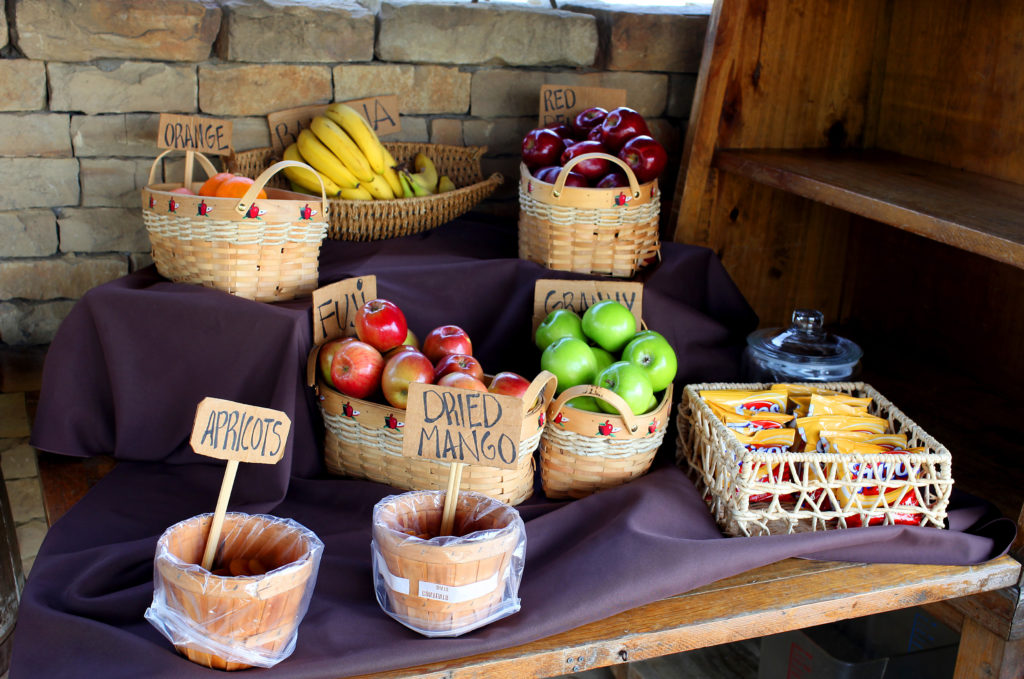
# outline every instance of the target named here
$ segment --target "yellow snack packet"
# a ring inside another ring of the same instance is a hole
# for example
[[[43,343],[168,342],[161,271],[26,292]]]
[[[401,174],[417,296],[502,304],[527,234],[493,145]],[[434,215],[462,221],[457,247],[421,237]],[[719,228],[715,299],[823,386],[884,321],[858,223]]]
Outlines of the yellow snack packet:
[[[790,450],[795,440],[796,434],[795,430],[791,428],[763,429],[748,435],[733,431],[734,435],[747,450],[771,453],[784,453]],[[777,483],[787,481],[791,478],[788,466],[783,461],[772,463],[756,463],[752,475],[751,480],[756,483]],[[770,501],[774,493],[766,492],[749,494],[749,502],[765,502]],[[778,496],[780,501],[790,501],[793,497],[789,494],[783,494]]]
[[[808,404],[806,416],[825,415],[862,415],[867,414],[868,408],[872,400],[870,397],[855,397],[844,394],[825,395],[821,394],[814,394],[808,397]]]
[[[845,517],[848,526],[863,526],[862,515],[867,514],[869,526],[882,522],[884,509],[903,505],[920,506],[913,484],[907,482],[911,471],[909,465],[898,455],[927,452],[925,448],[890,449],[878,444],[841,439],[836,439],[833,444],[838,460],[825,466],[827,476],[840,484],[833,489],[841,512],[851,514]],[[894,512],[893,519],[894,523],[911,524],[920,524],[921,514],[914,512]],[[897,455],[891,462],[862,462],[849,460],[853,455]],[[879,485],[868,485],[863,482],[875,479]]]
[[[842,439],[879,445],[888,450],[905,449],[908,443],[906,434],[893,434],[889,433],[878,435],[872,432],[862,431],[842,431],[820,430],[816,452],[836,452],[832,443],[838,439]]]
[[[709,405],[716,404],[722,408],[738,414],[753,414],[765,412],[778,413],[786,413],[787,399],[787,393],[778,391],[726,390],[704,390],[698,393]]]
[[[709,404],[713,413],[732,431],[749,435],[761,430],[785,428],[794,418],[791,414],[766,412],[747,415],[733,412],[717,404]]]
[[[798,450],[807,451],[818,451],[818,442],[822,430],[838,431],[863,431],[878,434],[886,433],[889,424],[886,419],[870,415],[821,415],[796,418],[795,426],[803,445]]]

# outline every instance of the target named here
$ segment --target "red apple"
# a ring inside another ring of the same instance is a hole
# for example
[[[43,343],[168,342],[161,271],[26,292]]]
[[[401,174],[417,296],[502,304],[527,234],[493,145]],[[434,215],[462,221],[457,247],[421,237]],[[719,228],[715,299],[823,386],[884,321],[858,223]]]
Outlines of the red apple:
[[[402,344],[389,350],[383,354],[385,361],[389,360],[395,355],[402,352],[411,350],[416,351],[420,351],[417,347]]]
[[[483,380],[484,373],[480,362],[474,356],[459,354],[450,354],[443,357],[435,366],[435,372],[434,376],[435,382],[445,375],[455,372],[459,372],[467,374],[479,380]]]
[[[573,139],[573,132],[569,124],[563,120],[559,121],[552,122],[543,126],[544,128],[553,130],[563,139]]]
[[[583,175],[589,182],[598,180],[610,171],[612,162],[604,158],[592,158],[578,162],[571,170]],[[563,166],[567,164],[570,160],[581,155],[591,153],[606,153],[605,148],[597,141],[579,141],[565,149],[560,159]]]
[[[406,409],[408,403],[409,387],[410,383],[419,383],[428,384],[432,383],[435,368],[428,358],[417,350],[402,350],[386,362],[381,377],[381,388],[386,401],[395,408]]]
[[[565,147],[565,142],[554,130],[547,128],[535,128],[526,134],[522,142],[522,160],[527,167],[532,169],[556,164]]]
[[[559,165],[554,167],[546,168],[535,175],[538,180],[551,184],[555,183],[562,169]],[[587,179],[582,175],[574,171],[567,172],[567,174],[564,186],[579,187],[587,187],[590,185]]]
[[[594,185],[599,188],[612,188],[625,187],[629,186],[629,182],[625,173],[620,170],[614,170],[607,174]]]
[[[331,383],[331,367],[334,356],[338,349],[344,344],[353,341],[358,341],[353,337],[345,337],[329,341],[321,345],[318,354],[318,363],[321,374],[325,381]]]
[[[365,398],[377,390],[385,363],[379,351],[365,342],[355,340],[343,343],[335,352],[331,367],[331,382],[335,389],[348,396],[355,398]]]
[[[636,111],[627,107],[619,107],[610,111],[602,123],[602,142],[611,154],[617,154],[627,141],[633,137],[641,135],[651,135],[643,117]]]
[[[472,343],[467,333],[457,325],[442,325],[429,332],[425,337],[422,344],[422,352],[435,366],[445,355],[454,354],[472,355]]]
[[[602,141],[603,131],[602,127],[599,125],[588,131],[586,138],[587,140],[596,141],[600,143]]]
[[[443,386],[474,390],[479,391],[486,392],[488,387],[480,380],[470,375],[463,373],[449,373],[441,378],[436,384]]]
[[[659,142],[647,135],[641,135],[632,138],[626,142],[618,153],[618,157],[629,166],[640,183],[645,183],[651,181],[659,176],[667,163],[668,158],[666,150]]]
[[[496,374],[490,383],[488,390],[493,393],[506,395],[521,398],[530,386],[530,381],[515,373],[506,371]]]
[[[581,139],[587,138],[587,136],[593,128],[599,127],[608,114],[607,110],[601,107],[592,107],[582,111],[575,116],[572,121],[572,126],[577,137]]]
[[[384,299],[375,299],[366,302],[357,310],[354,322],[358,338],[372,346],[382,353],[402,344],[407,339],[408,329],[406,319],[402,311],[393,303]]]

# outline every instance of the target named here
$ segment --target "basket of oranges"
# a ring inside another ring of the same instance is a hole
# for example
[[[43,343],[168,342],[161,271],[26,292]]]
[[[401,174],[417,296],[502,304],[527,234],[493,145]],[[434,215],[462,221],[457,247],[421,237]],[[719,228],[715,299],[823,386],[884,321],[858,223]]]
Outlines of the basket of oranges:
[[[269,167],[254,179],[216,171],[212,163],[202,154],[189,151],[182,183],[156,183],[156,175],[166,150],[154,160],[147,185],[142,190],[143,217],[151,242],[153,259],[160,274],[175,282],[192,283],[221,290],[244,298],[266,302],[289,300],[309,294],[318,285],[318,261],[321,244],[328,231],[328,203],[325,192],[318,197],[265,186],[271,178],[286,167],[297,166],[315,173],[307,165],[294,161],[281,161]],[[192,182],[192,160],[197,160],[208,178],[203,182]]]

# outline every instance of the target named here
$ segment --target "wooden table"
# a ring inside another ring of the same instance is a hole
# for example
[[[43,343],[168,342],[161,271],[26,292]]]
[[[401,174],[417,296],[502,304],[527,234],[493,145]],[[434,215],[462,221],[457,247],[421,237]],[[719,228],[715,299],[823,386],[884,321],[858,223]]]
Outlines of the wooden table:
[[[912,606],[940,603],[929,611],[962,633],[955,679],[989,677],[1006,679],[1024,677],[1024,606],[1020,605],[1021,562],[1012,555],[973,566],[925,566],[818,561],[792,558],[723,579],[700,588],[644,606],[531,643],[479,655],[367,676],[389,679],[420,677],[443,679],[549,677],[627,663]],[[48,520],[51,524],[115,464],[110,458],[79,460],[41,454],[40,471]],[[1020,534],[1011,551],[1019,558],[1024,552],[1024,541]]]

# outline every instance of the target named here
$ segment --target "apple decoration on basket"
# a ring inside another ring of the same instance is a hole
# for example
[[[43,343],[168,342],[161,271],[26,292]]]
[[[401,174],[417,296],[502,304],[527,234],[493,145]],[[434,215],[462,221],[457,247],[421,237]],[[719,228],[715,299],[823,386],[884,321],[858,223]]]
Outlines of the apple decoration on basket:
[[[522,143],[522,160],[532,175],[542,182],[553,183],[569,160],[584,154],[602,153],[619,158],[631,169],[639,183],[647,183],[659,177],[667,164],[668,156],[662,144],[653,138],[643,116],[631,108],[619,107],[608,111],[600,107],[591,107],[577,114],[569,124],[556,123],[551,126],[536,128],[526,134]],[[594,157],[579,162],[569,171],[565,186],[607,188],[628,186],[627,176],[606,158]]]

